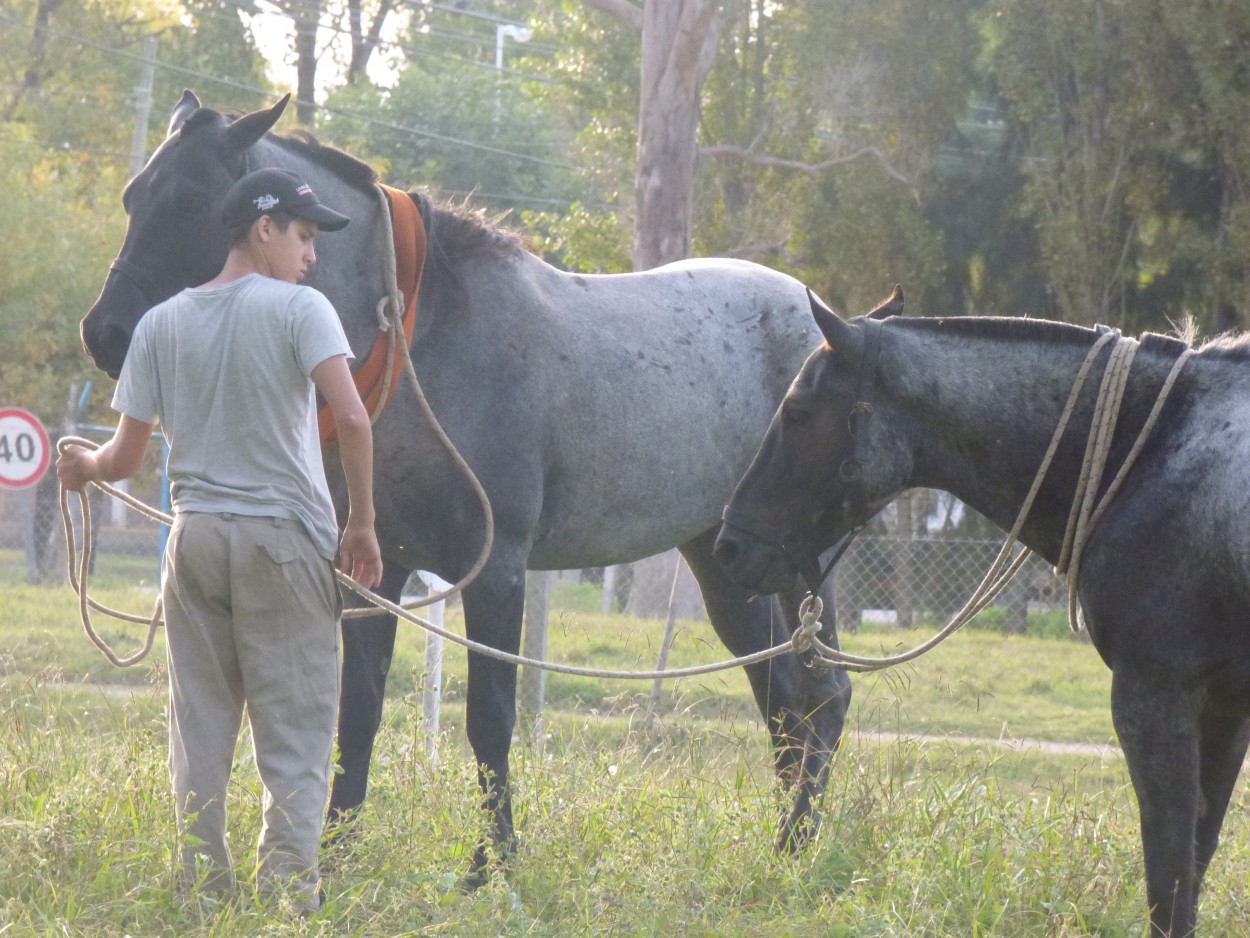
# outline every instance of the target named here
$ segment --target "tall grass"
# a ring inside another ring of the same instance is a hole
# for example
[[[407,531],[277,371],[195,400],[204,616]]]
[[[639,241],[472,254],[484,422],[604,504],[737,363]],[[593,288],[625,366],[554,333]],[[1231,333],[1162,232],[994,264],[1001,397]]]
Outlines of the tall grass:
[[[513,762],[519,844],[506,869],[479,892],[465,896],[454,887],[482,830],[475,771],[458,723],[463,653],[447,652],[453,697],[432,757],[419,727],[420,637],[402,632],[391,688],[358,837],[329,856],[327,908],[307,921],[245,895],[230,903],[177,897],[172,889],[173,815],[166,774],[163,676],[159,664],[131,677],[129,688],[101,687],[92,649],[77,631],[72,595],[12,587],[0,604],[0,856],[0,936],[456,935],[925,936],[1144,936],[1145,907],[1136,811],[1122,761],[1115,754],[1071,755],[891,734],[895,731],[979,735],[982,725],[1023,737],[1059,718],[1033,719],[1015,709],[1067,712],[1069,724],[1092,729],[1057,734],[1059,739],[1107,739],[1105,680],[1090,648],[1068,640],[961,634],[905,674],[857,680],[851,732],[836,761],[818,842],[797,857],[778,856],[770,845],[787,797],[773,784],[766,747],[739,674],[669,690],[662,720],[649,722],[638,703],[645,690],[583,682],[567,693],[552,676],[543,739],[518,738]],[[1250,935],[1244,891],[1250,875],[1250,836],[1243,790],[1232,806],[1202,906],[1204,935]],[[556,658],[593,654],[604,668],[647,656],[660,626],[565,611],[554,616],[551,647]],[[259,826],[260,792],[245,740],[231,791],[230,827],[236,862],[245,875]],[[683,623],[677,659],[724,658],[704,624]],[[865,652],[911,637],[883,632],[854,636],[848,643]],[[1102,681],[1098,695],[1084,687],[1086,674]]]

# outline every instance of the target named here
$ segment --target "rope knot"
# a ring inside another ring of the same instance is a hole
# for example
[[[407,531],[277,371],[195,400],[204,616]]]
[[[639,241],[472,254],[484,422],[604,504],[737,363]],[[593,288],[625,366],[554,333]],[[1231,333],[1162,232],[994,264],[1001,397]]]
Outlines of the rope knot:
[[[792,650],[805,662],[809,661],[818,646],[818,633],[820,629],[820,616],[823,611],[823,602],[820,597],[809,592],[800,605],[799,610],[800,621],[791,637]]]
[[[400,320],[404,307],[403,295],[397,291],[381,297],[376,306],[375,313],[378,323],[379,330],[385,332],[391,330],[393,324],[399,323],[402,332],[402,324]]]

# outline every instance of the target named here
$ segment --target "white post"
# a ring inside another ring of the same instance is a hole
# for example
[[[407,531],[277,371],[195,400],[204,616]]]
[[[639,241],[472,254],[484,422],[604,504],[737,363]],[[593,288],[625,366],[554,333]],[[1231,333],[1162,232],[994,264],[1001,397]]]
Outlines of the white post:
[[[603,576],[601,600],[601,612],[608,615],[614,611],[615,597],[615,588],[618,568],[614,565],[603,568]]]
[[[441,694],[441,679],[444,638],[431,632],[427,632],[425,651],[425,677],[422,696],[423,726],[426,754],[433,761],[436,757],[440,718]],[[423,571],[419,575],[431,593],[445,591],[451,585],[433,574]],[[427,617],[435,626],[444,627],[445,600],[428,607]]]
[[[667,662],[675,634],[676,610],[676,601],[679,582],[685,560],[681,555],[677,553],[668,606],[666,627],[655,671],[663,671],[667,669]],[[653,683],[648,702],[648,716],[653,719],[661,695],[663,678],[656,678]]]
[[[526,586],[523,639],[523,655],[537,661],[546,661],[548,628],[548,597],[554,573],[550,571],[528,571],[526,577]],[[536,665],[526,665],[521,668],[519,693],[520,701],[520,719],[524,726],[525,735],[532,738],[541,751],[543,738],[543,711],[545,695],[545,670]]]

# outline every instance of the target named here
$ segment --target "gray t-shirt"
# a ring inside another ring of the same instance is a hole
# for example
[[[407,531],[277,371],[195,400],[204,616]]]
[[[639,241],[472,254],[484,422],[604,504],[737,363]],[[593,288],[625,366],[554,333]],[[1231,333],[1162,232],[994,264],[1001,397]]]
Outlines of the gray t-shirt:
[[[114,395],[113,409],[144,423],[159,422],[169,447],[168,470],[174,512],[225,512],[302,521],[322,555],[333,558],[339,535],[322,462],[311,370],[331,356],[352,354],[331,302],[315,290],[253,273],[227,284],[210,288],[189,288],[150,310],[137,325]]]

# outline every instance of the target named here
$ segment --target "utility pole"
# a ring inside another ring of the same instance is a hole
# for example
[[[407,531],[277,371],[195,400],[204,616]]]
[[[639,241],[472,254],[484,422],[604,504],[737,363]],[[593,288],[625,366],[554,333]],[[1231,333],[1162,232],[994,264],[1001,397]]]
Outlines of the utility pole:
[[[139,81],[133,92],[136,121],[132,142],[130,170],[130,179],[139,174],[146,162],[146,143],[153,93],[156,48],[157,44],[155,36],[148,36],[144,42],[144,62]]]

